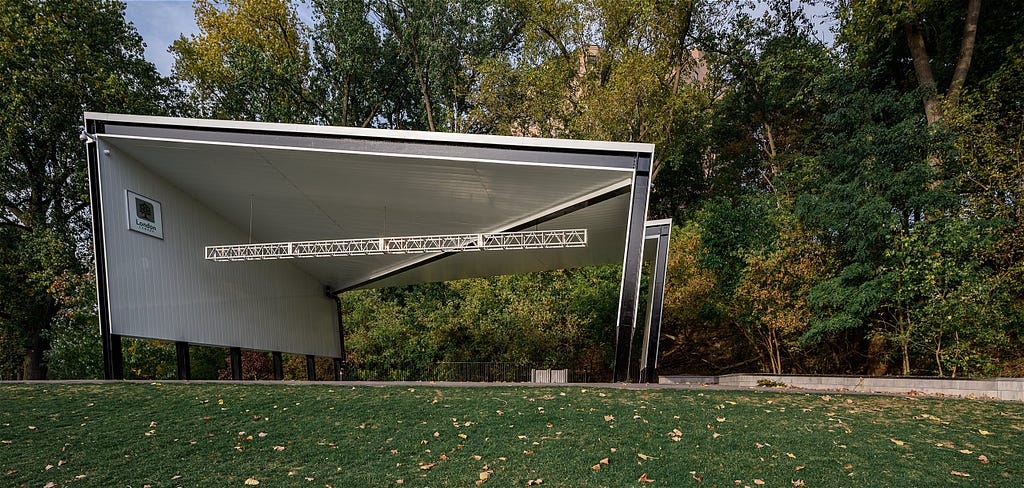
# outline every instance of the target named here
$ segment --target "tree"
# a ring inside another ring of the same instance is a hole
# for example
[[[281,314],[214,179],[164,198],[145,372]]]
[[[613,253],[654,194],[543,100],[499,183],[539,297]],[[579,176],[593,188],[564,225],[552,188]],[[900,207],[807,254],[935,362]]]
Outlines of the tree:
[[[169,47],[175,58],[173,72],[189,89],[196,115],[206,117],[296,123],[312,121],[320,112],[320,105],[309,93],[310,61],[307,34],[292,5],[286,0],[197,0],[194,5],[196,18],[200,33],[187,38],[182,36]]]
[[[520,28],[519,19],[505,6],[505,2],[492,0],[454,0],[447,2],[428,0],[369,0],[368,4],[393,41],[397,52],[405,62],[419,92],[423,119],[419,126],[431,131],[468,132],[473,128],[465,119],[471,108],[469,100],[470,91],[476,87],[478,75],[474,66],[480,61],[506,52],[517,41]]]
[[[24,353],[23,378],[45,379],[47,370],[43,355],[50,347],[48,332],[63,306],[53,287],[60,277],[87,273],[89,238],[88,196],[84,146],[80,138],[84,110],[150,114],[160,112],[171,91],[152,65],[144,60],[142,39],[123,18],[124,4],[81,0],[9,0],[0,4],[0,126],[5,133],[0,143],[0,160],[4,161],[0,182],[0,325],[5,336],[16,336]]]

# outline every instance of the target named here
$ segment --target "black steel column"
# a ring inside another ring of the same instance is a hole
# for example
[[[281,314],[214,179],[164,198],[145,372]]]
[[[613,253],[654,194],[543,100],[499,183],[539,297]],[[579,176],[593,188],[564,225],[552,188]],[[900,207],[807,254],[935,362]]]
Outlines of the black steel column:
[[[335,381],[343,381],[343,377],[344,361],[340,358],[333,358],[334,373],[334,377]]]
[[[119,380],[124,378],[122,345],[120,337],[112,333],[109,306],[109,297],[106,270],[104,241],[105,236],[102,224],[103,220],[101,196],[99,184],[99,152],[97,140],[90,138],[89,134],[95,135],[103,132],[102,125],[90,120],[87,129],[86,147],[89,181],[90,203],[91,208],[94,251],[96,270],[98,318],[101,335],[101,347],[103,356],[104,378],[110,380]]]
[[[666,279],[668,254],[670,241],[671,222],[647,228],[648,242],[656,245],[650,288],[648,293],[650,297],[642,352],[640,376],[639,381],[643,383],[649,383],[657,380],[657,365],[664,298],[664,291]]]
[[[242,368],[241,349],[238,347],[230,347],[230,360],[232,372],[232,379],[237,381],[238,380],[242,380]]]
[[[316,372],[315,355],[306,355],[308,381],[317,381]]]
[[[645,233],[645,226],[650,183],[651,154],[638,154],[630,199],[630,209],[625,248],[622,279],[620,289],[619,305],[616,326],[616,352],[613,370],[613,382],[627,382],[633,336],[635,328],[639,296],[642,265],[642,249]]]
[[[338,358],[334,358],[335,380],[338,381],[343,381],[345,370],[347,366],[347,357],[345,345],[345,333],[342,308],[339,293],[334,296],[335,299],[337,315],[341,356]]]
[[[190,366],[189,343],[185,341],[176,341],[175,345],[176,347],[177,369],[177,378],[180,380],[191,380],[190,371]]]
[[[283,379],[283,366],[282,353],[278,351],[274,351],[272,354],[272,364],[274,379],[279,381]]]

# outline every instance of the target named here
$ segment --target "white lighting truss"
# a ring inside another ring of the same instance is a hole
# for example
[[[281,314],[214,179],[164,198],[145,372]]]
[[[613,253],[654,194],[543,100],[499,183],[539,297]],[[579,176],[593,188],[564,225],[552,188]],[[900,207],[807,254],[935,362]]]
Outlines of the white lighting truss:
[[[567,230],[556,230],[400,237],[369,238],[311,241],[205,246],[205,259],[215,261],[241,261],[320,257],[338,257],[389,254],[402,254],[496,250],[513,250],[587,247],[587,229],[571,229]]]

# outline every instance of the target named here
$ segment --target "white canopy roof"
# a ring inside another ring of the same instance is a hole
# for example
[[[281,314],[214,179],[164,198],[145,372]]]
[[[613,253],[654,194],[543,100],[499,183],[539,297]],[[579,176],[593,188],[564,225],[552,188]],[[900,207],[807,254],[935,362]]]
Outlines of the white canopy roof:
[[[622,263],[636,157],[650,157],[654,146],[645,144],[544,139],[224,121],[87,113],[86,121],[100,125],[103,143],[124,153],[236,227],[250,233],[252,242],[266,242],[559,229],[588,229],[590,239],[586,248],[546,249],[417,255],[388,255],[302,259],[289,262],[335,290],[378,287],[610,263]],[[208,242],[213,245],[239,242]]]

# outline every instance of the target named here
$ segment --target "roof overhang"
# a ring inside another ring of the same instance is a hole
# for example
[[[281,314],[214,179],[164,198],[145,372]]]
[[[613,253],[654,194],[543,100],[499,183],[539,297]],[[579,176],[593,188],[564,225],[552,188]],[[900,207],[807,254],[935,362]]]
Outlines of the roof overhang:
[[[648,144],[564,140],[278,124],[86,113],[86,129],[106,147],[124,154],[248,235],[252,243],[424,235],[485,233],[530,230],[588,229],[588,246],[580,248],[511,250],[413,255],[378,255],[302,259],[289,262],[336,291],[399,285],[622,262],[637,158],[651,158],[654,147]],[[195,248],[196,259],[203,259],[203,247]],[[206,245],[236,244],[240,242],[210,242]],[[217,266],[232,266],[236,263],[213,263]]]

